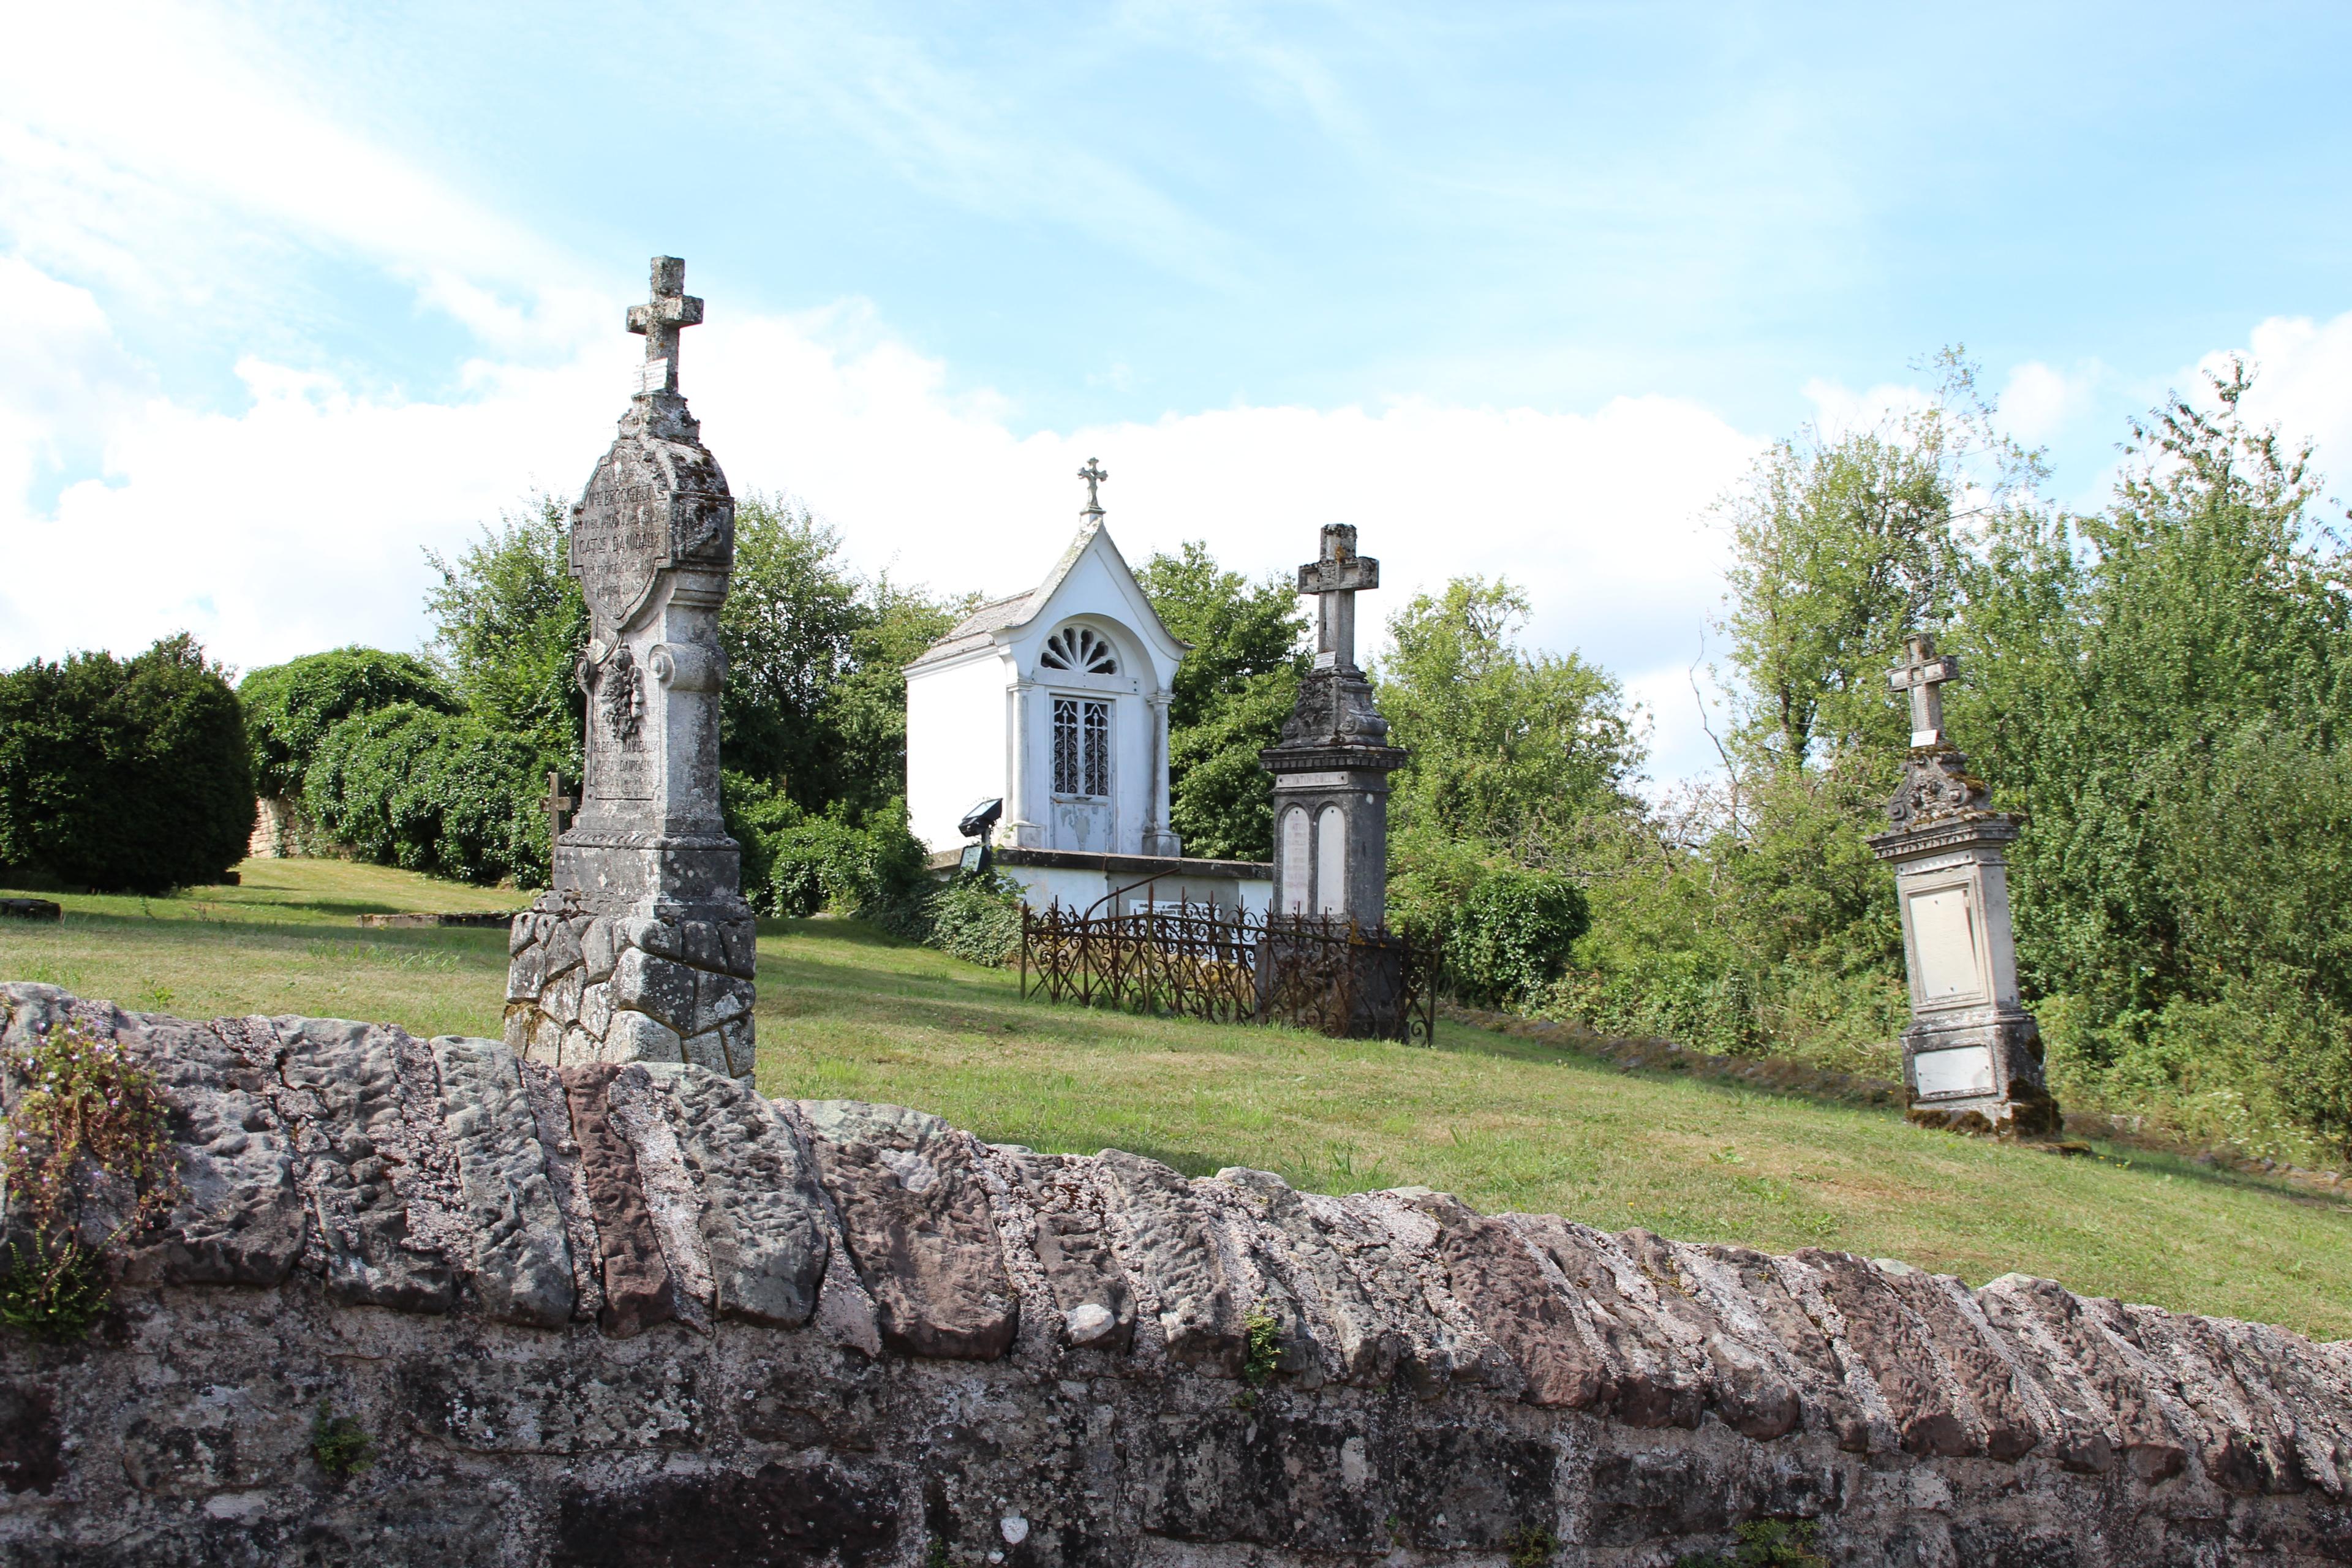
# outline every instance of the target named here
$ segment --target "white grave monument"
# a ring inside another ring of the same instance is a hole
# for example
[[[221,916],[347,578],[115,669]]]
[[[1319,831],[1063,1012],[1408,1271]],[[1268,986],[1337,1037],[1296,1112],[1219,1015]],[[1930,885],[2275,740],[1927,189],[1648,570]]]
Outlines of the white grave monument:
[[[1958,676],[1958,659],[1935,654],[1930,635],[1909,637],[1906,662],[1888,672],[1894,689],[1909,693],[1913,733],[1903,782],[1888,808],[1894,830],[1868,840],[1876,856],[1895,866],[1913,1018],[1903,1037],[1908,1117],[1924,1125],[2032,1136],[2060,1131],[2059,1110],[2045,1087],[2036,1020],[2019,1005],[2003,846],[2018,837],[2020,816],[1990,809],[1985,784],[1966,773],[1967,758],[1950,744],[1943,730],[1939,686]]]
[[[907,668],[907,788],[910,825],[941,870],[957,862],[966,841],[958,826],[991,798],[1002,802],[993,831],[992,865],[1025,887],[1032,903],[1087,907],[1126,888],[1118,913],[1145,900],[1263,911],[1272,895],[1271,867],[1264,863],[1187,858],[1170,823],[1169,710],[1176,670],[1188,647],[1164,626],[1106,528],[1098,487],[1109,475],[1092,460],[1078,474],[1089,489],[1077,536],[1036,588],[982,605]]]

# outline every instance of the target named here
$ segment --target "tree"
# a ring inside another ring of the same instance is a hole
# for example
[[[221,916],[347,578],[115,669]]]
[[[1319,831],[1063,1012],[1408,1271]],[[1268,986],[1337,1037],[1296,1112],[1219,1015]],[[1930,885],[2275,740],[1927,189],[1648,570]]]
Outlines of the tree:
[[[1146,562],[1137,577],[1162,621],[1176,637],[1192,645],[1173,680],[1169,715],[1171,824],[1192,856],[1263,860],[1272,856],[1271,777],[1259,763],[1258,752],[1275,743],[1296,699],[1297,679],[1307,663],[1301,647],[1305,626],[1292,578],[1276,573],[1255,584],[1218,565],[1203,542],[1188,541],[1175,553],[1159,552]]]
[[[405,701],[443,712],[456,712],[461,704],[432,666],[418,657],[353,646],[303,657],[248,673],[237,685],[253,753],[256,785],[264,796],[283,797],[296,795],[316,747],[334,726],[350,716]]]
[[[588,638],[588,612],[579,586],[569,572],[567,510],[557,498],[541,494],[527,501],[524,510],[502,514],[500,523],[451,561],[431,552],[426,556],[442,581],[426,597],[437,627],[433,645],[466,707],[489,730],[519,737],[578,776],[585,702],[575,678],[575,664]]]
[[[1615,679],[1579,656],[1524,649],[1517,637],[1530,612],[1524,593],[1506,582],[1466,576],[1412,600],[1388,623],[1392,649],[1374,672],[1380,706],[1411,760],[1393,778],[1390,807],[1390,919],[1408,928],[1449,939],[1456,984],[1465,995],[1491,999],[1525,996],[1538,977],[1547,979],[1586,924],[1586,903],[1577,886],[1591,839],[1633,805],[1630,789],[1643,753],[1634,715]]]
[[[728,679],[722,702],[721,748],[729,767],[750,776],[778,782],[803,807],[816,808],[843,793],[842,761],[824,712],[828,697],[854,663],[857,636],[873,620],[857,582],[840,561],[839,533],[789,500],[753,494],[738,502],[735,567],[719,627],[728,659]]]
[[[34,662],[0,679],[0,862],[36,867],[70,885],[153,893],[176,886],[216,881],[244,857],[257,812],[252,769],[242,710],[223,667],[207,661],[201,647],[185,633],[165,638],[129,661],[102,652],[73,654],[60,663]]]

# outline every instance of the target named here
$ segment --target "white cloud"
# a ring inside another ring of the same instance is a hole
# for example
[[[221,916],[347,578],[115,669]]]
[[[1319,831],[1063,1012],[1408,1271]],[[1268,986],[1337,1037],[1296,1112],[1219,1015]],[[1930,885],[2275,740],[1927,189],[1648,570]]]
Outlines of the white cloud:
[[[687,337],[684,382],[736,489],[789,489],[839,523],[856,563],[944,591],[1012,591],[1041,575],[1077,524],[1079,462],[1098,456],[1115,475],[1105,492],[1115,534],[1133,559],[1194,537],[1251,574],[1285,570],[1312,554],[1322,521],[1355,521],[1385,567],[1375,618],[1457,574],[1508,574],[1530,592],[1538,643],[1581,649],[1630,678],[1675,679],[1695,654],[1718,587],[1720,544],[1698,516],[1759,446],[1703,409],[1671,398],[1618,399],[1586,416],[1402,403],[1381,408],[1237,407],[1104,427],[1016,436],[999,398],[950,393],[946,365],[909,351],[854,304],[797,317],[719,318]],[[357,395],[334,378],[247,359],[237,368],[249,401],[240,411],[201,412],[146,390],[88,298],[19,263],[0,275],[1,306],[34,297],[67,301],[54,359],[105,370],[82,413],[102,437],[101,468],[36,511],[29,487],[51,433],[16,418],[0,428],[0,522],[16,568],[0,591],[0,661],[99,646],[129,650],[181,626],[246,668],[352,640],[408,647],[424,637],[425,549],[450,550],[535,484],[571,495],[610,436],[639,342],[618,331],[621,303],[585,298],[551,312],[583,324],[583,337],[551,368],[483,359],[469,367],[463,401],[401,401]],[[1661,703],[1662,766],[1680,772],[1696,729]]]
[[[2308,317],[2272,317],[2255,326],[2242,354],[2253,361],[2259,374],[2242,408],[2258,423],[2277,425],[2291,444],[2310,438],[2317,447],[2315,460],[2338,493],[2352,493],[2352,311],[2322,322]],[[2184,372],[2177,383],[2182,391],[2201,390],[2207,374],[2225,373],[2228,352],[2206,355],[2191,372]]]
[[[2059,437],[2077,416],[2091,409],[2103,372],[2095,364],[2070,371],[2030,360],[2014,366],[1997,400],[2001,427],[2028,447],[2042,445]]]

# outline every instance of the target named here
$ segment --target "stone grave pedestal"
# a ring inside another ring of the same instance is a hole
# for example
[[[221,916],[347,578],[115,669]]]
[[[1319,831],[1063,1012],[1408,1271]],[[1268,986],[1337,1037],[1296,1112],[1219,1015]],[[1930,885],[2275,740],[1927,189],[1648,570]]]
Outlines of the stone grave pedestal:
[[[732,570],[733,504],[724,478],[677,390],[677,331],[701,321],[701,300],[682,295],[683,262],[655,258],[651,303],[631,309],[629,326],[649,339],[636,393],[572,519],[571,565],[591,609],[591,638],[575,669],[587,701],[586,770],[579,815],[554,843],[551,885],[512,926],[505,1040],[530,1059],[552,1065],[640,1061],[690,1062],[748,1081],[755,1066],[753,1023],[754,921],[740,888],[740,848],[723,828],[719,798],[719,721],[724,666],[717,620]]]

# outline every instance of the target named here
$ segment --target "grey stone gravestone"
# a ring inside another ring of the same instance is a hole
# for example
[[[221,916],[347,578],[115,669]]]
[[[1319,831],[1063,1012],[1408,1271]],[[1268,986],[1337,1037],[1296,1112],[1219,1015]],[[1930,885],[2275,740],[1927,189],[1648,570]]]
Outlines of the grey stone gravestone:
[[[1371,928],[1385,921],[1387,775],[1405,762],[1407,752],[1389,743],[1389,724],[1375,710],[1370,686],[1354,662],[1355,593],[1378,587],[1378,561],[1356,553],[1357,530],[1349,524],[1323,527],[1319,559],[1299,567],[1298,592],[1318,597],[1318,652],[1277,744],[1261,753],[1262,763],[1274,777],[1276,853],[1274,910],[1279,914],[1332,915]]]
[[[1909,1118],[1924,1125],[2032,1136],[2060,1131],[2060,1110],[2046,1089],[2037,1022],[2019,1005],[2003,847],[2018,837],[2021,817],[1989,808],[1987,787],[1967,773],[1967,761],[1944,734],[1939,687],[1958,675],[1957,658],[1936,655],[1930,635],[1908,638],[1906,662],[1888,672],[1893,688],[1909,693],[1914,730],[1902,783],[1888,808],[1893,830],[1868,840],[1876,856],[1895,868],[1913,1017],[1902,1038]]]
[[[717,623],[732,570],[734,506],[726,481],[678,391],[678,333],[702,320],[703,301],[683,294],[683,261],[655,258],[650,301],[630,309],[627,326],[648,340],[634,397],[572,517],[571,566],[590,607],[590,640],[575,669],[587,702],[586,765],[578,812],[554,846],[552,884],[512,926],[505,1038],[530,1059],[553,1065],[640,1061],[692,1062],[747,1081],[753,1072],[753,917],[740,890],[740,847],[724,832],[719,803],[719,720],[724,666]]]

